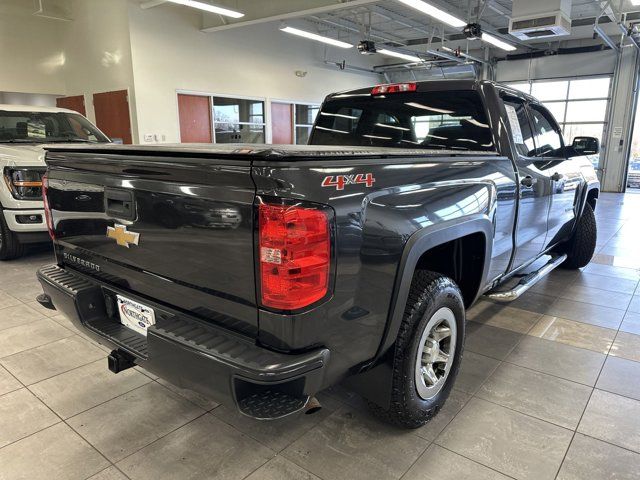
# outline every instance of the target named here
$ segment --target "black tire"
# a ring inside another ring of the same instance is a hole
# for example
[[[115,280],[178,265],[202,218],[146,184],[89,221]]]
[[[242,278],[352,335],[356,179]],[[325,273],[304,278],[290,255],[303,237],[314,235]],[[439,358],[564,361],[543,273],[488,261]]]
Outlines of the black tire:
[[[2,209],[0,209],[0,261],[16,259],[24,254],[24,246],[18,240],[14,232],[10,231],[6,223]]]
[[[388,422],[404,428],[417,428],[422,426],[435,416],[448,398],[459,369],[464,345],[465,313],[463,298],[458,286],[450,278],[437,273],[426,271],[417,271],[414,276],[403,319],[394,348],[390,409],[386,410],[370,402],[370,407],[375,415]],[[443,307],[451,310],[455,319],[456,332],[455,349],[452,362],[440,390],[431,398],[425,399],[418,393],[416,378],[418,352],[422,352],[421,338],[430,321]]]
[[[567,253],[567,259],[562,263],[561,267],[567,269],[578,269],[586,266],[591,260],[595,251],[597,239],[597,227],[595,215],[592,206],[587,203],[581,216],[578,220],[575,231],[572,236],[562,248],[562,253]]]

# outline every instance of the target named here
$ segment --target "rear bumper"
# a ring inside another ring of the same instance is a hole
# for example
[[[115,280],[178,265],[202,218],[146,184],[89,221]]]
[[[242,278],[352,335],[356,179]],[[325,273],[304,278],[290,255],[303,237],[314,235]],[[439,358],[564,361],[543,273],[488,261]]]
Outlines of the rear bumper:
[[[308,401],[322,386],[325,368],[329,359],[329,350],[322,348],[301,354],[290,355],[276,352],[257,346],[255,342],[148,300],[138,298],[73,271],[53,265],[41,268],[37,274],[44,291],[57,309],[69,317],[76,327],[97,341],[135,357],[135,363],[178,386],[196,391],[227,405],[236,407],[243,413],[254,418],[267,419],[278,418],[304,409]],[[149,328],[147,337],[130,330],[113,317],[115,310],[109,307],[110,300],[117,292],[153,308],[156,314],[156,325]]]

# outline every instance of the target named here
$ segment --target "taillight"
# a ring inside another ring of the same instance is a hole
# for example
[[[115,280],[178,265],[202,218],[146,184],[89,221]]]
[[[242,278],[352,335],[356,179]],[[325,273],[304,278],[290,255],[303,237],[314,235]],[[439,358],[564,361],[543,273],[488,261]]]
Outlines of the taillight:
[[[47,174],[44,174],[42,178],[42,196],[44,204],[45,217],[49,233],[52,240],[55,240],[55,234],[52,216],[48,198],[48,179]]]
[[[261,293],[261,302],[263,306],[281,310],[297,310],[310,305],[322,299],[327,295],[329,287],[331,256],[331,238],[328,214],[324,210],[296,205],[288,205],[260,204],[258,213],[259,221],[259,242]]]
[[[415,92],[417,89],[417,84],[414,82],[407,83],[385,84],[373,87],[371,94],[376,95],[398,93]]]

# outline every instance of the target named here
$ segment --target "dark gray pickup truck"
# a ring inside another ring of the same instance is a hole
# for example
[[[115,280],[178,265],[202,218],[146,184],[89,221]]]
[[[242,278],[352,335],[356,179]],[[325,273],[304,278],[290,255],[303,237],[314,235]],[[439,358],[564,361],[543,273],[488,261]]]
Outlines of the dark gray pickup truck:
[[[44,184],[47,218],[58,262],[37,272],[44,291],[38,301],[67,314],[78,328],[113,350],[107,362],[114,373],[138,365],[176,384],[208,395],[254,418],[269,419],[318,408],[315,393],[344,380],[371,402],[374,411],[389,421],[410,428],[425,424],[446,401],[460,365],[465,335],[465,309],[483,295],[500,302],[514,299],[555,267],[580,268],[589,262],[596,244],[595,208],[600,186],[588,158],[600,148],[596,139],[581,137],[566,146],[553,115],[533,98],[492,82],[436,81],[386,85],[329,95],[321,108],[308,146],[228,145],[54,147],[47,154],[48,171]]]

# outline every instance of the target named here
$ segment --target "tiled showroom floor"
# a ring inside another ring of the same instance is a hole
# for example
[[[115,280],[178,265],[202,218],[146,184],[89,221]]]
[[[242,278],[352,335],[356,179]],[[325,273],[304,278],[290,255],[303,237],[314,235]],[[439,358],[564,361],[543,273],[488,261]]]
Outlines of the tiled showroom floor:
[[[232,479],[452,479],[638,479],[640,470],[640,195],[604,195],[598,203],[599,249],[595,261],[582,271],[557,271],[518,301],[506,307],[482,301],[469,312],[468,339],[461,373],[445,409],[428,425],[416,431],[400,431],[379,422],[370,415],[361,400],[340,387],[320,395],[325,408],[320,413],[275,423],[258,423],[132,369],[113,376],[106,368],[106,352],[77,333],[63,316],[44,310],[32,301],[40,291],[34,273],[37,266],[50,261],[50,253],[37,253],[21,260],[0,265],[0,479],[186,479],[191,478]]]

